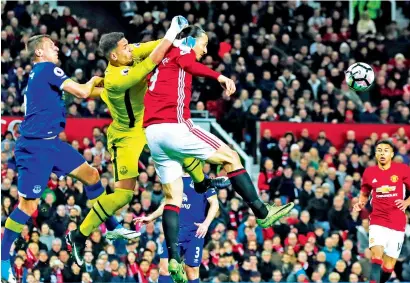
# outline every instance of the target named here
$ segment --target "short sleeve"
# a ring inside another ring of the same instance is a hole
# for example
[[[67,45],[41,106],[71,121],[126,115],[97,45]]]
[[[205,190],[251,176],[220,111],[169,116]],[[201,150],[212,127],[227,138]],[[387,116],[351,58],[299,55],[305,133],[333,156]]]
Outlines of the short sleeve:
[[[63,87],[63,83],[68,79],[70,79],[68,77],[62,69],[54,64],[50,63],[45,66],[45,68],[44,73],[49,84],[58,88],[59,88],[61,91]]]
[[[370,171],[367,167],[364,172],[362,177],[361,192],[365,194],[365,195],[369,195],[371,191],[372,187],[370,181],[371,176],[370,175]]]
[[[207,199],[217,194],[215,189],[214,188],[210,188],[210,189],[206,191],[205,195]]]

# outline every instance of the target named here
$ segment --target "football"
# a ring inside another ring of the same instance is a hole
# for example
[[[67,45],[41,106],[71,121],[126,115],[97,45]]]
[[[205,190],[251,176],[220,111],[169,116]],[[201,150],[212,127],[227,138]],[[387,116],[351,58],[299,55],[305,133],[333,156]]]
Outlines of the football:
[[[353,64],[349,67],[345,73],[345,79],[348,86],[353,90],[359,92],[368,90],[374,82],[375,76],[374,72],[371,66],[367,64],[362,62],[357,63]]]

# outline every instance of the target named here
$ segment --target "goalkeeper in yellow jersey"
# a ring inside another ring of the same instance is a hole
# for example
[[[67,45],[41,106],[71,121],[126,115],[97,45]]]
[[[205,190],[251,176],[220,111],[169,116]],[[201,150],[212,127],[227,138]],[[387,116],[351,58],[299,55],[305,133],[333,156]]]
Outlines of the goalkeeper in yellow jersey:
[[[114,193],[103,197],[98,200],[90,211],[77,231],[73,231],[67,237],[67,241],[73,246],[73,254],[78,265],[82,264],[82,252],[86,238],[101,222],[105,221],[119,209],[131,201],[138,176],[138,161],[141,153],[146,143],[144,132],[142,125],[144,109],[143,101],[147,86],[146,76],[159,64],[178,33],[188,24],[185,18],[179,16],[173,18],[171,25],[163,40],[159,40],[140,44],[129,44],[123,33],[115,32],[103,35],[100,41],[100,46],[109,63],[105,72],[104,87],[99,94],[110,110],[113,121],[108,129],[108,149],[111,154],[114,167],[115,186]],[[209,186],[225,187],[230,185],[228,178],[220,178],[209,180],[204,177],[200,161],[192,158],[185,161],[185,167],[195,181],[195,186],[198,191],[206,190]],[[115,233],[107,233],[107,238],[127,238],[128,230],[116,229]]]

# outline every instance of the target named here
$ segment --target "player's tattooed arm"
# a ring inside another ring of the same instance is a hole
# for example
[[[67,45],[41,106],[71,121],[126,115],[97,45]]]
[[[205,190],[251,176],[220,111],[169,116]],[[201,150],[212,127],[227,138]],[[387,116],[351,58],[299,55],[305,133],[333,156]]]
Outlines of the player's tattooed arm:
[[[138,217],[134,218],[134,220],[135,224],[140,223],[138,224],[144,225],[148,224],[152,222],[161,216],[162,216],[164,210],[165,202],[162,202],[161,204],[151,215],[147,216]]]
[[[216,194],[207,199],[210,205],[208,211],[207,216],[203,223],[194,223],[198,228],[196,232],[196,237],[199,238],[205,238],[206,235],[208,231],[209,226],[216,216],[219,210],[219,202]]]
[[[94,76],[94,77],[90,79],[87,83],[83,84],[80,84],[72,80],[66,80],[63,85],[62,89],[66,92],[70,93],[75,96],[79,98],[86,98],[90,96],[93,92],[95,86],[101,85],[104,79],[100,77]]]

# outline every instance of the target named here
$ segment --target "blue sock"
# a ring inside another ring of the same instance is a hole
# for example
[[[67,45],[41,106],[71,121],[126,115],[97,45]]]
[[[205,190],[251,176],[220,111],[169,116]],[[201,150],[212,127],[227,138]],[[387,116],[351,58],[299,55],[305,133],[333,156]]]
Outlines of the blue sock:
[[[92,185],[86,186],[84,188],[86,192],[88,199],[92,200],[99,197],[101,195],[106,191],[102,185],[101,181],[96,182],[98,183]]]
[[[10,250],[13,243],[19,236],[24,226],[31,216],[25,213],[17,207],[11,214],[6,221],[5,227],[4,234],[1,244],[1,260],[10,260]]]
[[[114,216],[112,216],[108,218],[105,222],[105,224],[108,230],[111,231],[118,228],[121,228],[122,226],[116,219]]]
[[[165,276],[161,275],[160,274],[158,282],[163,283],[173,283],[173,281],[171,277],[172,276],[167,275],[169,276]]]
[[[199,278],[198,278],[194,280],[188,280],[188,283],[199,283],[199,281],[200,283]]]
[[[91,200],[95,199],[102,195],[105,191],[104,187],[102,185],[101,181],[98,181],[96,184],[87,186],[84,187],[86,192],[87,197]],[[105,222],[106,226],[109,231],[111,231],[117,228],[121,228],[123,226],[122,225],[118,223],[114,216],[110,216]]]

